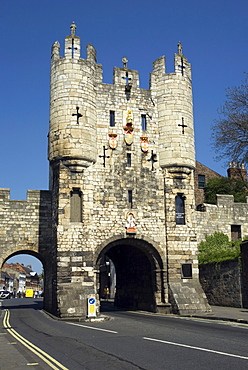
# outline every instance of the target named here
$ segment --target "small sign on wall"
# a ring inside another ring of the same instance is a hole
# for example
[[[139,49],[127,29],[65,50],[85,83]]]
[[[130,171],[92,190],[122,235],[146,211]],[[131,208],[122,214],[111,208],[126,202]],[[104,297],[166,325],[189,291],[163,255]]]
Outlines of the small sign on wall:
[[[96,299],[93,297],[89,298],[88,299],[88,317],[96,317]]]

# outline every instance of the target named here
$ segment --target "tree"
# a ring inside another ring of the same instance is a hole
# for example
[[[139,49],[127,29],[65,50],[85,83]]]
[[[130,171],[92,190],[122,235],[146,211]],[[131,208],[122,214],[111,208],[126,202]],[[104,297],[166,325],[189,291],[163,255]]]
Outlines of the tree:
[[[229,160],[239,163],[248,163],[248,76],[247,74],[244,81],[239,87],[228,88],[226,91],[226,100],[223,105],[219,110],[220,117],[215,122],[214,126],[212,127],[213,133],[214,146],[220,158],[226,158]]]
[[[207,183],[204,191],[205,195],[205,203],[216,204],[216,194],[224,194],[233,195],[234,197],[234,202],[244,202],[245,200],[245,196],[247,196],[247,188],[245,182],[239,179],[228,178],[224,177],[219,177],[221,178],[211,178]]]
[[[220,262],[225,260],[232,259],[236,258],[240,256],[240,246],[241,240],[235,241],[229,241],[228,236],[220,232],[216,232],[212,235],[205,237],[205,241],[202,241],[199,245],[199,257],[198,255],[199,264],[204,264],[214,262]]]

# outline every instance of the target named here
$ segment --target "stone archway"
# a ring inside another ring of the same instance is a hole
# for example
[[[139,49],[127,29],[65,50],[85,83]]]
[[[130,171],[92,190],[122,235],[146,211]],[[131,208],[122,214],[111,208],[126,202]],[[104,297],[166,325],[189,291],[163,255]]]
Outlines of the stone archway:
[[[45,262],[45,261],[43,257],[37,252],[33,250],[27,249],[21,249],[5,255],[2,261],[1,267],[1,269],[5,262],[6,262],[11,258],[20,255],[29,255],[36,258],[42,263],[42,264],[44,268]]]
[[[115,266],[116,276],[116,283],[115,306],[130,309],[136,309],[157,312],[159,306],[164,306],[167,287],[165,283],[165,277],[162,259],[157,250],[149,243],[143,240],[132,238],[123,238],[111,242],[102,249],[98,256],[97,263],[97,269],[100,270],[100,262],[105,256],[111,260]],[[99,278],[98,285],[99,291],[101,290]]]
[[[36,252],[31,250],[27,250],[23,249],[18,251],[13,252],[6,256],[4,258],[1,262],[0,268],[1,270],[1,284],[4,284],[6,290],[9,290],[14,297],[24,297],[28,290],[32,291],[35,297],[42,291],[43,293],[44,283],[44,264],[43,259],[40,254]],[[42,277],[37,275],[40,275],[42,272]]]

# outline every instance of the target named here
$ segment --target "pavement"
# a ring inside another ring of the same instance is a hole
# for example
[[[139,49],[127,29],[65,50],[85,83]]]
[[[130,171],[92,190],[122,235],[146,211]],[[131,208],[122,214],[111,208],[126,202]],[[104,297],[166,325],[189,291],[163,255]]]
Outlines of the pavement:
[[[1,353],[0,358],[0,370],[14,370],[33,369],[37,370],[46,369],[52,369],[44,363],[11,336],[3,326],[3,320],[4,310],[2,310],[1,320],[0,327],[0,349]],[[211,306],[212,312],[206,312],[190,315],[190,317],[211,320],[217,320],[221,321],[234,322],[242,324],[248,324],[248,309],[240,308],[229,307],[215,306]]]
[[[215,306],[211,306],[212,311],[210,312],[197,313],[189,316],[194,317],[216,320],[234,322],[239,323],[248,324],[248,309],[242,308],[231,307]]]

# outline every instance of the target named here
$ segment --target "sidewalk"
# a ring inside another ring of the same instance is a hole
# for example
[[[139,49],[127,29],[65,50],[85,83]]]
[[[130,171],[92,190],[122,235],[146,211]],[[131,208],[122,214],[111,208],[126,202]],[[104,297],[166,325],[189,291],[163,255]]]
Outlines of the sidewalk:
[[[41,369],[45,368],[38,365],[40,361],[31,354],[33,353],[27,353],[25,347],[22,345],[8,334],[6,334],[6,330],[1,327],[0,334],[0,347],[1,351],[0,368],[2,370],[22,370],[27,369],[31,370],[32,369],[36,370]],[[25,352],[25,357],[24,355]]]
[[[32,370],[47,370],[52,368],[47,365],[39,358],[24,346],[17,340],[9,334],[3,324],[4,311],[0,303],[0,348],[1,352],[0,361],[0,370]]]
[[[194,314],[190,316],[194,317],[218,320],[236,322],[241,323],[248,324],[248,309],[242,308],[229,307],[217,306],[211,306],[212,312],[200,313]]]

